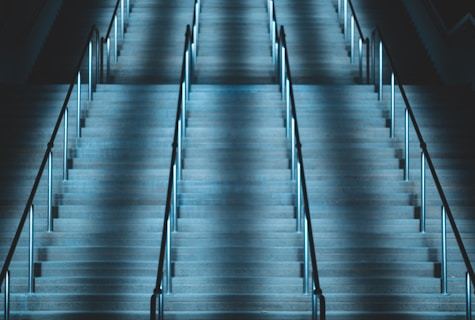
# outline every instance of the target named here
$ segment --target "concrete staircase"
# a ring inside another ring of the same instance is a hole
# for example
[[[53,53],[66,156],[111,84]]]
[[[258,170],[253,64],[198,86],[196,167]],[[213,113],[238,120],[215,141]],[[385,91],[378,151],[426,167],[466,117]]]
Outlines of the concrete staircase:
[[[165,296],[165,319],[308,319],[311,315],[311,296],[303,294],[303,234],[296,232],[295,205],[296,184],[290,177],[289,142],[285,136],[285,105],[275,82],[265,1],[222,2],[202,0],[198,54],[187,111],[187,133],[184,141],[183,176],[179,184],[177,232],[173,233],[172,268],[172,293]],[[112,66],[112,83],[99,85],[92,102],[84,104],[84,135],[71,143],[72,162],[68,182],[56,176],[54,233],[46,233],[44,190],[39,195],[36,243],[36,294],[27,294],[26,264],[27,238],[24,233],[12,266],[12,319],[149,319],[149,301],[155,281],[171,153],[185,25],[192,22],[193,5],[136,0],[118,64]],[[462,319],[464,315],[464,268],[453,236],[449,233],[449,295],[440,295],[440,204],[433,185],[428,185],[428,233],[420,234],[417,215],[420,204],[417,175],[407,183],[402,178],[402,138],[398,129],[396,139],[390,139],[387,126],[388,100],[378,102],[373,87],[354,83],[358,68],[350,64],[332,1],[304,1],[298,5],[280,0],[276,5],[278,22],[286,27],[302,143],[321,284],[327,301],[327,319]],[[2,144],[10,158],[2,173],[2,209],[9,214],[2,214],[1,256],[5,255],[40,159],[25,160],[24,154],[42,154],[67,86],[23,87],[21,103],[16,101],[17,92],[11,90],[5,106],[15,104],[18,108],[3,115],[11,123],[29,123],[36,130],[10,131]],[[456,100],[467,111],[473,98],[467,91],[443,90],[438,86],[410,86],[410,97],[445,184],[470,255],[474,256],[475,241],[471,213],[473,206],[471,183],[473,155],[468,148],[454,148],[454,141],[472,136],[460,129],[467,117],[454,117],[451,130],[441,132],[439,119],[446,116],[445,104]],[[418,144],[411,134],[411,169],[417,170]],[[440,102],[440,116],[432,112],[434,101]],[[61,75],[52,76],[44,82],[61,82]],[[398,110],[396,122],[403,123],[403,114]]]

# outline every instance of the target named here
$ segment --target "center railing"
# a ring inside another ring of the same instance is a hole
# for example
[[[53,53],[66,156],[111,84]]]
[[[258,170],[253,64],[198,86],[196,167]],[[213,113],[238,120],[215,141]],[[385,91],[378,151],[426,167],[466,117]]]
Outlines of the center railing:
[[[308,295],[311,291],[312,297],[312,319],[316,320],[319,312],[321,320],[326,319],[326,302],[320,284],[315,248],[315,244],[313,235],[310,210],[301,145],[293,87],[287,46],[284,27],[280,26],[280,31],[277,30],[277,22],[276,18],[275,5],[273,0],[268,0],[269,23],[269,27],[272,44],[272,54],[275,65],[282,93],[282,98],[286,103],[286,135],[290,142],[291,162],[291,179],[296,182],[296,209],[297,231],[304,233],[303,292]],[[312,274],[311,280],[308,278]],[[320,308],[318,308],[318,300]]]
[[[172,279],[171,268],[172,254],[171,250],[172,246],[172,232],[177,231],[177,216],[178,202],[177,198],[178,182],[181,178],[182,166],[182,141],[186,134],[186,113],[187,103],[189,96],[193,66],[196,60],[197,41],[199,26],[199,17],[201,4],[201,0],[195,0],[194,7],[193,22],[192,26],[188,25],[186,27],[180,84],[176,115],[174,136],[172,144],[172,149],[165,210],[162,233],[156,280],[150,303],[150,320],[158,318],[162,320],[164,316],[164,293],[169,294],[172,292]]]
[[[28,293],[32,295],[35,291],[35,226],[34,201],[45,170],[47,170],[47,232],[53,232],[54,228],[53,197],[53,179],[54,175],[53,168],[53,150],[56,143],[62,144],[61,158],[62,164],[62,180],[65,181],[69,179],[68,171],[70,167],[69,151],[70,153],[69,143],[70,139],[77,139],[81,137],[82,95],[82,70],[87,69],[87,100],[92,101],[94,92],[98,83],[102,82],[100,78],[103,72],[103,43],[100,39],[100,32],[94,24],[88,34],[87,39],[79,56],[79,60],[74,72],[74,76],[69,85],[68,90],[48,143],[24,209],[0,273],[0,287],[4,283],[4,320],[8,320],[10,316],[10,288],[11,282],[10,267],[26,222],[29,217],[28,242]],[[115,44],[117,49],[118,37],[118,11],[120,5],[121,24],[120,31],[123,35],[125,31],[125,23],[130,11],[130,0],[117,0],[110,24],[115,24]],[[76,113],[75,124],[71,125],[69,120],[69,106],[71,102],[71,97],[75,89],[77,90]],[[62,135],[63,141],[58,142],[61,126],[65,130]],[[70,126],[76,126],[75,132],[71,137]],[[109,38],[110,27],[106,37]],[[128,11],[125,12],[125,5]]]
[[[443,295],[448,295],[447,254],[447,229],[446,220],[448,219],[462,257],[463,262],[466,268],[465,281],[466,311],[466,320],[471,319],[471,304],[472,290],[475,286],[475,275],[471,262],[441,183],[412,108],[390,52],[384,39],[381,31],[378,27],[374,29],[371,35],[371,41],[364,37],[351,0],[338,0],[338,14],[342,21],[346,40],[351,33],[351,56],[353,60],[354,35],[355,31],[354,26],[356,22],[359,35],[359,41],[360,71],[361,69],[361,43],[364,38],[367,47],[366,72],[367,84],[373,83],[377,92],[379,101],[383,100],[384,83],[389,83],[390,93],[389,134],[391,138],[396,138],[396,102],[395,104],[397,86],[404,102],[404,122],[403,126],[404,138],[404,172],[403,177],[405,181],[410,181],[410,164],[409,143],[410,139],[409,134],[411,126],[415,133],[421,149],[420,158],[420,197],[419,228],[421,233],[426,233],[426,166],[427,164],[441,202],[441,283],[440,290]],[[349,7],[352,14],[347,13]],[[383,80],[389,76],[388,82]],[[348,21],[350,25],[350,32],[348,26]],[[386,57],[388,61],[385,66]],[[388,71],[384,71],[387,66]]]

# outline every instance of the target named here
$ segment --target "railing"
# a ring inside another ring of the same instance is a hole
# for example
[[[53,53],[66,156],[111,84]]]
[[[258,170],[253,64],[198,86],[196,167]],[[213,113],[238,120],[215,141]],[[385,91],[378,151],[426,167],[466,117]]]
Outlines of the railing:
[[[350,46],[350,63],[354,65],[356,49],[355,51],[356,33],[357,30],[359,36],[357,40],[358,50],[359,76],[360,81],[362,84],[364,80],[363,73],[363,46],[367,47],[366,48],[366,83],[370,84],[370,42],[369,38],[364,36],[364,35],[351,0],[338,0],[337,10],[338,12],[338,17],[343,20],[343,31],[345,40],[349,40]],[[351,13],[348,12],[350,8]]]
[[[82,75],[81,70],[87,53],[87,75],[88,101],[92,101],[96,85],[102,80],[103,68],[103,55],[104,37],[100,41],[98,28],[93,24],[88,35],[87,40],[79,56],[79,60],[60,112],[42,160],[31,191],[1,271],[0,276],[0,287],[4,282],[4,319],[8,320],[10,313],[10,266],[22,232],[27,219],[29,218],[28,267],[28,293],[35,293],[35,275],[34,268],[35,264],[34,247],[34,200],[46,166],[48,167],[47,185],[47,231],[52,233],[54,228],[53,219],[53,149],[60,127],[64,127],[62,158],[63,180],[68,180],[69,158],[69,141],[70,137],[69,128],[69,105],[71,96],[76,86],[77,93],[76,128],[75,138],[81,137],[82,90]],[[108,46],[110,49],[110,38],[111,26],[115,24],[115,52],[117,56],[118,46],[117,26],[119,5],[121,14],[121,33],[123,38],[125,30],[125,15],[129,16],[130,10],[130,0],[117,0],[116,4],[106,37]],[[126,1],[127,12],[124,11],[124,1]],[[110,56],[108,54],[108,68]]]
[[[43,157],[31,191],[17,229],[0,274],[0,283],[5,283],[5,292],[4,319],[9,319],[10,307],[10,265],[27,218],[29,218],[28,283],[29,293],[34,293],[35,289],[34,268],[34,201],[37,190],[47,165],[48,167],[48,182],[47,203],[48,219],[47,223],[48,233],[53,231],[53,212],[52,208],[53,200],[52,190],[53,176],[53,149],[61,124],[63,124],[64,129],[63,154],[63,180],[68,180],[68,141],[70,137],[69,132],[68,113],[69,109],[68,106],[74,87],[77,87],[77,127],[76,137],[80,138],[81,102],[81,75],[80,70],[87,52],[88,54],[88,86],[89,90],[88,99],[92,100],[92,90],[95,85],[94,78],[98,80],[99,67],[98,60],[99,32],[96,26],[92,26],[87,38],[86,43],[80,55],[80,59],[76,68],[74,77],[70,84],[68,91]],[[94,59],[94,43],[96,48],[96,56]]]
[[[303,291],[306,295],[312,292],[312,319],[317,319],[318,309],[317,299],[320,304],[320,320],[326,319],[326,302],[320,285],[311,220],[310,210],[305,175],[299,130],[289,60],[284,27],[280,26],[280,33],[277,29],[277,24],[274,0],[268,0],[269,24],[269,28],[272,44],[272,55],[275,63],[282,92],[282,98],[286,103],[286,133],[287,137],[290,141],[291,161],[291,176],[292,180],[296,181],[296,196],[297,232],[304,232],[304,268]],[[310,264],[312,268],[312,280],[309,279],[310,269]]]
[[[190,25],[187,25],[185,39],[180,85],[180,89],[177,106],[177,112],[175,124],[175,131],[172,146],[172,152],[166,203],[158,267],[156,283],[151,299],[150,318],[155,320],[157,311],[157,298],[158,302],[159,319],[163,319],[163,282],[165,277],[165,289],[167,294],[172,292],[171,276],[171,232],[176,230],[177,196],[177,182],[181,178],[182,146],[182,139],[185,135],[186,115],[186,102],[188,99],[189,82],[190,64],[192,37]]]
[[[304,243],[304,293],[308,294],[310,292],[309,285],[310,264],[312,268],[312,311],[313,319],[317,319],[317,298],[319,299],[320,305],[320,320],[326,319],[326,306],[325,299],[320,285],[311,220],[311,216],[310,211],[301,146],[293,88],[289,63],[288,52],[286,43],[284,27],[281,25],[278,41],[280,49],[279,52],[281,83],[282,92],[287,105],[286,119],[287,135],[290,139],[291,143],[290,147],[291,153],[291,165],[292,179],[296,180],[297,196],[296,202],[297,206],[297,230],[301,232],[303,219]],[[302,217],[302,210],[305,212]]]
[[[130,13],[131,9],[130,4],[130,0],[117,0],[107,31],[104,37],[101,37],[101,65],[100,82],[106,81],[109,79],[111,59],[111,36],[112,28],[114,28],[113,40],[114,50],[114,63],[118,63],[119,47],[119,35],[121,40],[123,41],[126,30],[126,22],[129,18]],[[104,50],[105,46],[106,62],[106,78],[104,81],[104,64],[103,60]]]
[[[420,145],[421,151],[421,170],[420,174],[421,180],[421,205],[419,218],[420,220],[420,232],[425,234],[426,202],[426,171],[425,167],[427,163],[438,193],[442,203],[441,208],[441,237],[442,241],[441,250],[442,255],[441,260],[441,294],[447,294],[447,252],[446,229],[446,219],[448,218],[455,238],[463,259],[466,269],[466,318],[471,320],[471,286],[475,287],[475,276],[473,268],[464,244],[435,168],[422,135],[406,93],[401,81],[390,53],[387,47],[380,29],[376,28],[372,35],[372,39],[374,50],[372,65],[376,70],[376,64],[378,64],[378,72],[374,71],[379,76],[373,80],[378,89],[378,97],[381,101],[383,97],[383,50],[388,59],[391,70],[390,81],[391,100],[390,107],[390,137],[395,138],[395,88],[397,84],[405,105],[404,138],[404,180],[409,181],[409,126],[411,122]]]
[[[199,18],[200,8],[201,4],[200,0],[195,0],[194,7],[193,26],[187,25],[186,29],[179,93],[176,116],[174,137],[172,145],[172,150],[165,211],[163,223],[161,243],[158,264],[157,277],[150,304],[150,319],[153,320],[157,318],[157,302],[158,304],[158,318],[162,320],[164,315],[164,292],[169,295],[172,291],[171,258],[172,238],[172,232],[177,231],[177,215],[178,203],[177,199],[178,181],[181,180],[182,164],[182,141],[186,134],[186,109],[189,96],[193,66],[196,59],[197,42],[197,37]]]

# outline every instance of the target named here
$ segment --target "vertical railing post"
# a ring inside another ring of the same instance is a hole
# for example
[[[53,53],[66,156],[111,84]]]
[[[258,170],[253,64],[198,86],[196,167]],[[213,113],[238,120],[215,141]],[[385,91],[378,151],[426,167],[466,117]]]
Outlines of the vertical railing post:
[[[444,295],[448,294],[447,293],[447,251],[446,230],[446,215],[445,208],[443,205],[441,208],[441,227],[442,251],[441,274],[441,293]]]
[[[471,308],[471,287],[472,289],[470,273],[467,271],[466,274],[466,320],[471,320],[471,313],[472,315]]]
[[[129,20],[130,16],[131,7],[130,6],[130,0],[127,0],[126,5],[127,20]]]
[[[28,292],[30,293],[34,293],[35,289],[34,278],[34,208],[33,203],[30,208],[29,221],[29,255],[28,262],[29,260],[28,267]]]
[[[163,320],[164,312],[164,301],[163,292],[164,291],[160,290],[159,299],[159,320]]]
[[[390,118],[391,116],[390,123],[390,138],[395,138],[395,75],[393,71],[391,74],[391,109]]]
[[[121,33],[121,40],[125,39],[124,38],[125,28],[125,19],[124,4],[124,0],[121,0],[120,4],[121,26],[120,25]]]
[[[182,121],[180,118],[178,121],[177,146],[177,157],[176,161],[177,171],[177,180],[181,180],[182,162]]]
[[[92,53],[93,48],[92,41],[93,40],[89,41],[88,58],[88,100],[89,102],[92,101],[92,58],[93,54]]]
[[[116,13],[114,20],[114,57],[114,63],[117,63],[118,61],[118,17]]]
[[[360,83],[363,83],[364,80],[363,75],[363,39],[361,38],[360,37],[358,43],[359,61],[359,73]]]
[[[425,233],[425,225],[426,205],[426,179],[425,174],[426,176],[425,169],[425,154],[423,150],[421,153],[421,199],[420,220],[420,231],[421,233]]]
[[[286,99],[286,130],[287,138],[291,139],[291,106],[290,99]],[[289,91],[288,89],[287,91]],[[287,94],[286,95],[287,97]]]
[[[107,58],[106,73],[106,82],[108,81],[109,77],[110,70],[111,52],[111,41],[110,37],[108,37],[106,43],[106,54]]]
[[[173,231],[176,232],[177,230],[177,205],[178,207],[177,198],[177,167],[176,162],[173,166],[173,206],[172,223]]]
[[[53,155],[52,151],[49,152],[48,163],[48,212],[47,231],[52,233],[53,229],[53,216],[52,207],[53,197],[52,190],[53,178],[52,180],[53,172],[53,168],[52,163],[53,159]]]
[[[81,136],[81,93],[81,73],[82,72],[78,71],[77,78],[77,124],[76,122],[77,130],[77,138],[80,138]]]
[[[309,243],[308,236],[309,238],[308,222],[307,217],[308,216],[304,215],[304,270],[303,281],[304,289],[303,287],[304,294],[309,294],[309,247]]]
[[[68,116],[68,109],[66,106],[64,116],[64,130],[63,159],[63,180],[68,180],[68,130],[69,125]]]
[[[354,42],[355,34],[355,20],[353,15],[351,15],[350,22],[350,63],[353,64],[354,64],[354,46],[355,40]]]
[[[344,39],[347,40],[348,26],[348,0],[344,0],[343,7],[343,21],[344,35]]]
[[[10,272],[8,269],[5,275],[5,284],[4,303],[4,320],[9,320],[10,310]]]
[[[410,161],[409,157],[409,114],[407,106],[405,109],[405,157],[404,166],[405,164],[404,173],[404,179],[405,181],[409,181],[409,165]]]
[[[182,84],[182,116],[181,114],[182,122],[182,133],[181,131],[182,137],[186,137],[186,88],[185,79]]]
[[[171,287],[171,232],[170,217],[168,217],[167,224],[167,230],[166,251],[166,282],[167,286],[166,290],[167,294],[170,294],[172,290]]]
[[[301,204],[302,206],[301,189],[301,165],[299,161],[297,164],[297,180],[296,189],[297,187],[296,194],[296,210],[297,228],[297,232],[301,233],[302,229],[302,225],[301,227],[302,221],[302,209]]]
[[[292,117],[291,122],[291,139],[290,143],[291,159],[291,179],[294,180],[295,180],[295,118]]]
[[[378,88],[378,100],[381,101],[382,101],[383,97],[383,47],[381,39],[379,42],[379,76],[378,83],[379,81]]]

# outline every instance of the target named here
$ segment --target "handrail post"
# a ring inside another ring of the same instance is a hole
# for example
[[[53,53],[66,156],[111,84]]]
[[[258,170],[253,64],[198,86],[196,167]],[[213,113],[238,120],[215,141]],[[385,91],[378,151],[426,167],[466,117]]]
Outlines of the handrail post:
[[[391,116],[390,123],[390,138],[395,138],[395,75],[393,71],[391,74],[391,109],[390,118]]]
[[[68,122],[69,124],[68,117],[68,109],[66,106],[64,116],[64,137],[63,158],[63,180],[68,180]]]
[[[381,101],[382,101],[383,97],[383,45],[381,39],[379,42],[379,76],[378,83],[379,81],[378,88],[378,100]]]
[[[124,38],[125,28],[125,19],[124,4],[124,0],[121,0],[120,4],[121,8],[120,6],[121,13],[120,11],[121,19],[121,27],[120,25],[121,33],[121,40],[125,39]]]
[[[89,40],[88,58],[88,100],[89,102],[92,101],[92,55],[93,57],[92,52],[93,48],[92,43],[92,39],[90,42]]]
[[[114,44],[115,48],[114,53],[114,63],[117,63],[118,61],[118,17],[116,13],[114,21]]]
[[[177,140],[177,157],[176,162],[177,170],[177,180],[181,180],[182,162],[182,121],[183,120],[179,119],[177,129],[178,129]]]
[[[354,64],[354,47],[355,29],[355,20],[353,15],[351,15],[350,22],[350,63],[353,64]]]
[[[285,99],[286,78],[286,63],[285,65],[286,57],[286,50],[284,45],[282,45],[281,52],[281,84],[282,96],[282,100]]]
[[[318,311],[317,304],[317,297],[315,284],[312,280],[313,285],[312,286],[312,320],[317,320],[317,315]]]
[[[52,204],[53,200],[52,191],[53,178],[52,180],[53,172],[53,168],[52,163],[53,159],[53,155],[52,151],[49,152],[48,163],[48,220],[47,224],[48,226],[47,231],[52,233],[53,229],[53,221]]]
[[[421,233],[425,233],[425,226],[426,196],[426,183],[425,174],[426,176],[425,169],[425,154],[423,150],[421,153],[421,196],[420,227],[420,231]]]
[[[35,289],[34,278],[34,207],[33,203],[30,207],[29,222],[29,253],[28,274],[29,278],[28,285],[29,290],[27,291],[30,293],[34,293]]]
[[[344,0],[343,7],[343,13],[344,35],[344,39],[347,40],[348,24],[348,0]]]
[[[291,151],[291,179],[294,180],[295,180],[295,118],[292,117],[291,122],[291,147],[290,145]]]
[[[77,138],[80,138],[81,136],[81,73],[82,72],[78,71],[77,78],[77,124],[76,122],[77,128]]]
[[[126,5],[127,11],[126,9],[127,15],[127,21],[130,17],[130,10],[131,12],[130,4],[130,0],[127,0]]]
[[[443,205],[441,208],[441,228],[442,250],[441,277],[441,293],[444,295],[448,294],[447,293],[447,253],[446,232],[446,213],[445,208]]]
[[[167,224],[167,230],[166,251],[166,276],[165,274],[167,287],[166,288],[166,293],[169,294],[172,292],[171,283],[171,232],[170,217],[168,217]]]
[[[363,75],[363,39],[361,38],[360,37],[358,43],[359,61],[359,71],[360,83],[363,83],[364,80]]]
[[[182,116],[181,114],[182,122],[182,129],[181,136],[184,137],[186,136],[186,86],[185,79],[182,84]]]
[[[304,215],[304,267],[303,284],[304,288],[303,289],[305,295],[309,294],[309,284],[308,286],[309,278],[309,243],[308,236],[309,238],[308,224],[308,220],[306,215]]]
[[[404,177],[405,181],[409,181],[409,161],[410,163],[409,154],[409,114],[407,106],[405,109],[405,160],[404,165],[405,163],[404,173]]]
[[[302,229],[302,225],[301,227],[302,219],[301,196],[301,166],[299,161],[297,164],[297,183],[296,188],[297,186],[296,194],[297,192],[296,201],[296,210],[297,228],[297,232],[301,233]]]
[[[287,138],[291,139],[291,106],[290,99],[286,99],[286,134]],[[288,89],[287,92],[289,91]]]
[[[5,275],[5,284],[4,303],[4,320],[9,320],[10,310],[10,272],[8,269]]]
[[[172,223],[173,231],[176,232],[177,230],[177,205],[178,207],[177,198],[177,164],[174,164],[173,169],[173,206]],[[179,161],[179,159],[176,160]]]
[[[471,286],[471,279],[470,274],[467,270],[466,275],[466,320],[471,320]]]
[[[109,79],[110,68],[111,54],[111,41],[110,37],[108,37],[106,43],[106,54],[107,58],[106,69],[106,83]]]

